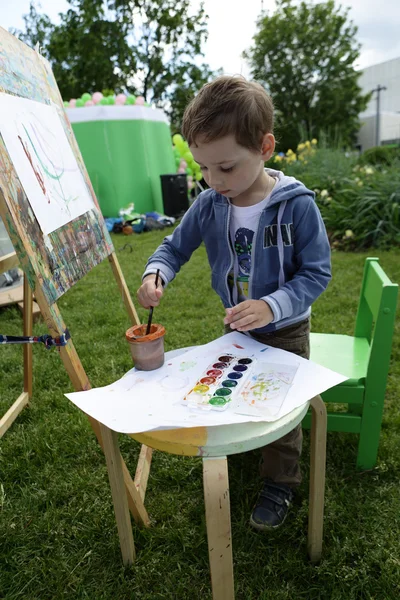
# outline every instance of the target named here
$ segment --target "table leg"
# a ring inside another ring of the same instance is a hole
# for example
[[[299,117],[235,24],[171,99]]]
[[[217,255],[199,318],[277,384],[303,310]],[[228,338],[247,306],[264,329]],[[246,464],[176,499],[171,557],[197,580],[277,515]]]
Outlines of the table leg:
[[[312,414],[311,427],[310,472],[309,505],[308,540],[308,551],[311,562],[316,562],[320,560],[322,551],[323,521],[325,486],[326,450],[327,424],[327,413],[325,404],[320,396],[316,396],[311,401]]]
[[[203,458],[203,477],[207,531],[213,600],[234,600],[234,586],[232,552],[228,470],[226,456],[217,458]]]

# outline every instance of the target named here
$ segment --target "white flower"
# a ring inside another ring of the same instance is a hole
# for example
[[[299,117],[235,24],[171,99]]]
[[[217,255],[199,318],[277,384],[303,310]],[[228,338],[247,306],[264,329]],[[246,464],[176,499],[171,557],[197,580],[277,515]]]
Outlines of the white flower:
[[[323,190],[322,190],[320,194],[322,198],[323,198],[329,195],[327,190],[325,189]]]
[[[354,235],[353,231],[348,229],[348,230],[345,231],[345,236],[343,237],[347,238],[350,238],[354,236]]]

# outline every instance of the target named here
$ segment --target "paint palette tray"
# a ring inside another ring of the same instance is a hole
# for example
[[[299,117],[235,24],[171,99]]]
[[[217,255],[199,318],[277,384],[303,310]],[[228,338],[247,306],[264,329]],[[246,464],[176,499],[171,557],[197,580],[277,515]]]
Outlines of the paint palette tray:
[[[233,398],[237,397],[237,392],[241,389],[247,380],[252,368],[254,359],[247,357],[239,356],[235,356],[231,354],[223,354],[210,364],[205,370],[191,390],[183,397],[182,404],[191,408],[197,408],[205,410],[213,410],[222,411],[227,409]]]

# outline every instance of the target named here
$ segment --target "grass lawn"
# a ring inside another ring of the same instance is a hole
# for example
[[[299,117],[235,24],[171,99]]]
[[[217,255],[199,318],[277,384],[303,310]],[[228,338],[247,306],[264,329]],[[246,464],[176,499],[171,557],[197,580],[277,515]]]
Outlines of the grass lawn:
[[[62,395],[73,389],[56,350],[47,351],[43,345],[34,345],[34,395],[31,405],[24,410],[0,443],[0,598],[7,600],[87,599],[94,600],[211,599],[203,498],[201,460],[154,453],[146,500],[153,527],[140,531],[133,522],[137,559],[132,567],[123,569],[104,457],[86,417]],[[377,467],[372,472],[354,472],[358,437],[352,434],[328,433],[326,500],[323,558],[318,566],[309,565],[306,552],[308,501],[309,432],[305,432],[304,479],[298,496],[283,528],[265,536],[250,530],[247,521],[259,488],[257,451],[229,457],[230,484],[236,600],[361,599],[387,600],[400,598],[400,416],[399,411],[400,365],[399,320],[397,323]],[[92,386],[108,385],[131,368],[130,352],[123,336],[129,323],[107,260],[93,271],[58,302]],[[155,310],[154,320],[166,325],[166,349],[205,343],[222,334],[223,307],[211,288],[205,249],[201,246],[166,293],[161,306]],[[333,282],[314,306],[312,328],[318,331],[352,334],[366,253],[338,253],[333,253]],[[114,244],[126,279],[134,298],[147,257],[163,238],[163,231],[128,237],[114,236]],[[22,347],[5,346],[0,349],[0,411],[3,415],[22,390]],[[0,333],[20,336],[23,321],[17,307],[0,310]],[[400,281],[400,253],[371,251],[368,255],[380,257],[381,265],[392,280]],[[133,475],[141,446],[130,438],[121,436],[122,453]],[[42,322],[34,326],[34,334],[48,333]],[[139,316],[146,321],[147,311],[139,309]]]

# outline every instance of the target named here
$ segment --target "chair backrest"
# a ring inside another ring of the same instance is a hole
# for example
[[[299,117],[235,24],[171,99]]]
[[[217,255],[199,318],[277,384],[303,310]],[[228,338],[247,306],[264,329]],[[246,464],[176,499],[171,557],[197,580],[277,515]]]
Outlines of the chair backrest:
[[[364,273],[355,327],[355,336],[367,338],[371,345],[367,381],[371,382],[373,378],[379,379],[380,385],[375,381],[379,388],[385,388],[390,359],[398,292],[398,285],[391,282],[379,264],[379,258],[367,258],[364,269]]]

